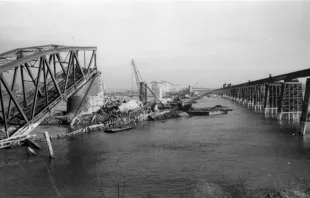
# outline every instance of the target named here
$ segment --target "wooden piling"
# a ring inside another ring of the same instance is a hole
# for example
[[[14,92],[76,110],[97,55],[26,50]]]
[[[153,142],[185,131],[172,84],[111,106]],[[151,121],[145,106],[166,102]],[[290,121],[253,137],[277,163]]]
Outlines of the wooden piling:
[[[48,133],[48,132],[45,131],[44,133],[46,140],[46,144],[47,142],[50,157],[52,160],[54,158],[54,154],[50,139],[50,137]]]

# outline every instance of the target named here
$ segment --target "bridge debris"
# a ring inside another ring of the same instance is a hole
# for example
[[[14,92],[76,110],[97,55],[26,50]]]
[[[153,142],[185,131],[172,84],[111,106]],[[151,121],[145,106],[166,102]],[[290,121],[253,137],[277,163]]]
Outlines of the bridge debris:
[[[44,137],[45,135],[46,142],[48,146],[49,155],[52,160],[54,157],[54,152],[52,146],[50,137],[48,132],[44,132]]]
[[[24,144],[27,146],[32,147],[34,147],[36,149],[41,150],[41,148],[39,144],[38,144],[34,141],[30,139],[26,139]]]
[[[0,142],[0,149],[5,148],[13,147],[22,145],[22,144],[24,140],[33,138],[37,135],[20,135],[22,136],[18,136],[12,137],[8,139],[4,140]]]
[[[25,148],[25,149],[27,153],[28,156],[33,155],[37,156],[38,154],[35,150],[28,146]]]

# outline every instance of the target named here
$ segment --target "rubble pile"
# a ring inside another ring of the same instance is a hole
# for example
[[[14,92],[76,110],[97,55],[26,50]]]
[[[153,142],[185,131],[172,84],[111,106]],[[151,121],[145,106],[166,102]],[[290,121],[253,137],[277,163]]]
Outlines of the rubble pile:
[[[185,112],[178,110],[169,110],[167,111],[159,112],[155,113],[152,115],[151,115],[153,119],[158,120],[163,120],[176,118],[183,117],[185,117],[189,115]]]
[[[41,122],[40,124],[43,125],[66,125],[70,124],[70,118],[67,116],[51,116],[49,117],[48,117]]]
[[[142,105],[140,101],[133,100],[120,102],[120,100],[115,100],[109,102],[96,112],[91,114],[83,115],[77,117],[73,124],[80,124],[84,125],[91,124],[102,124],[107,127],[112,126],[120,126],[133,122],[140,120],[144,120],[142,115],[146,114],[148,111],[147,112],[148,105],[144,106]]]
[[[70,117],[66,115],[51,116],[45,119],[41,124],[44,125],[76,125],[74,124],[82,125],[99,124],[105,126],[105,127],[120,126],[145,120],[162,120],[188,116],[188,114],[182,111],[178,110],[167,110],[159,111],[158,108],[154,108],[155,102],[153,105],[149,103],[143,106],[143,105],[140,101],[132,99],[128,100],[128,99],[112,96],[106,99],[104,105],[96,112],[89,114],[80,115],[75,118]]]
[[[101,112],[99,113],[95,113],[79,116],[78,115],[77,119],[74,124],[88,124],[92,123],[96,124],[103,123],[111,117],[109,114],[103,113],[105,112],[98,110]]]

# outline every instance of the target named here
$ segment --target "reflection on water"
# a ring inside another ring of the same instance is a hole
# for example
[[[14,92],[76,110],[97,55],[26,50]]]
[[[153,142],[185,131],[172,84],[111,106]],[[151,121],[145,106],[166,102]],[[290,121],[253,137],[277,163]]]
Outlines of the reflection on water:
[[[247,183],[256,188],[275,186],[279,171],[280,186],[285,188],[287,179],[294,180],[298,175],[310,180],[309,162],[310,158],[310,140],[309,132],[304,138],[298,135],[299,124],[290,121],[267,119],[263,113],[255,113],[253,109],[248,109],[227,99],[213,98],[204,98],[194,105],[198,107],[213,106],[221,103],[234,109],[226,115],[206,116],[174,119],[164,122],[145,122],[143,129],[141,124],[137,129],[115,134],[107,134],[100,132],[73,137],[68,140],[53,140],[56,159],[50,162],[45,148],[39,157],[27,157],[24,148],[19,148],[0,151],[0,197],[16,196],[41,197],[57,196],[46,169],[46,163],[57,187],[62,197],[100,197],[100,185],[107,197],[117,197],[118,190],[125,193],[125,197],[142,197],[151,194],[156,197],[179,197],[187,195],[190,185],[201,181],[208,180],[224,186],[234,185],[239,178],[247,178]],[[38,129],[47,130],[51,133],[73,130],[69,127],[55,126]],[[119,187],[123,185],[125,179],[125,188]]]
[[[271,114],[268,113],[264,114],[265,118],[268,119],[272,119],[277,120],[277,114]]]
[[[257,113],[264,113],[264,109],[254,109],[254,112]]]

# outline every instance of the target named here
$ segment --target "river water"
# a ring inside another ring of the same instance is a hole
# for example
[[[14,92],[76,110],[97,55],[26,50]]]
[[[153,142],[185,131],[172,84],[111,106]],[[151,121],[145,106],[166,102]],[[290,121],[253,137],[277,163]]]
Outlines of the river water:
[[[101,197],[101,191],[108,197],[118,197],[118,194],[128,197],[175,197],[187,196],[191,185],[207,180],[225,187],[233,186],[242,180],[253,189],[275,188],[278,180],[280,188],[286,188],[290,185],[294,185],[295,178],[310,180],[310,132],[304,137],[299,136],[297,132],[299,127],[297,123],[267,119],[264,115],[234,103],[227,99],[215,98],[203,98],[196,106],[212,106],[216,104],[226,105],[234,109],[226,115],[222,115],[173,119],[165,121],[145,122],[139,125],[137,129],[115,134],[107,134],[99,132],[73,137],[67,140],[53,140],[53,146],[55,153],[55,159],[49,161],[46,146],[38,157],[28,157],[23,147],[0,151],[0,197],[58,197],[57,189],[61,197]],[[50,134],[73,130],[62,126],[40,126],[36,131],[48,130]]]

